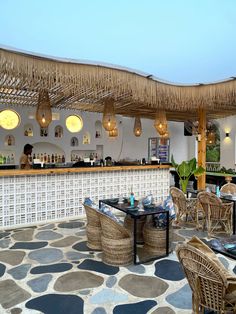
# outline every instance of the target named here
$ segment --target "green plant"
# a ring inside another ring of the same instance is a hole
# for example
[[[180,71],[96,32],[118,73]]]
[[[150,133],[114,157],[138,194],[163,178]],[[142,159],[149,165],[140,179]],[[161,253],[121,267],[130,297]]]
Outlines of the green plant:
[[[186,193],[188,182],[191,175],[198,176],[202,175],[205,171],[205,169],[201,166],[197,167],[196,157],[188,161],[182,161],[182,163],[180,164],[175,163],[173,156],[173,154],[171,158],[172,165],[176,170],[177,173],[180,179],[180,184],[182,189],[184,193]]]

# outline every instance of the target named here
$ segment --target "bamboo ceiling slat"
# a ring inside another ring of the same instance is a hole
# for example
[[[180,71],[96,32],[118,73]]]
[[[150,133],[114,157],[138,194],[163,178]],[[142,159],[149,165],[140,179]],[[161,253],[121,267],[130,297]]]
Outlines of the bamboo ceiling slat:
[[[166,111],[168,120],[181,121],[188,119],[196,120],[198,108],[206,109],[208,117],[215,118],[236,114],[236,78],[231,78],[226,81],[208,84],[188,85],[179,85],[161,81],[150,75],[141,74],[131,70],[105,65],[94,64],[37,56],[2,48],[0,48],[0,102],[9,105],[37,106],[39,89],[48,88],[52,107],[62,109],[76,109],[88,111],[103,112],[103,102],[106,97],[112,97],[115,102],[115,113],[127,116],[139,116],[153,119],[157,110],[162,109]]]

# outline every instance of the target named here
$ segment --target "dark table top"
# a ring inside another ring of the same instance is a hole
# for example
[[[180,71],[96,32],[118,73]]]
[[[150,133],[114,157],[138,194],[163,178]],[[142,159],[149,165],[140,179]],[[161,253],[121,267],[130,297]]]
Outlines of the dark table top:
[[[166,213],[169,211],[167,210],[163,210],[162,207],[158,206],[153,206],[152,208],[146,209],[143,210],[138,207],[139,203],[139,201],[135,200],[134,208],[133,206],[132,208],[128,202],[124,202],[120,203],[118,201],[120,200],[116,199],[104,199],[98,201],[101,202],[109,206],[111,206],[121,211],[126,213],[135,218],[139,217],[140,216],[144,216],[156,214],[161,213]]]

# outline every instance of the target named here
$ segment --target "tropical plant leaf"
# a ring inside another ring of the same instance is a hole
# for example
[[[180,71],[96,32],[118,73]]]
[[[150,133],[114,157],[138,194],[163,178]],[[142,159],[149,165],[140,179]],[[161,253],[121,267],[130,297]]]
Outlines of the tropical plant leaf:
[[[184,161],[178,166],[178,172],[179,170],[180,177],[186,177],[190,176],[191,172],[191,170],[188,162]]]
[[[201,166],[198,167],[198,168],[193,171],[193,173],[195,176],[199,176],[203,174],[205,171],[205,169]]]
[[[196,158],[194,158],[190,160],[189,163],[190,168],[191,172],[195,170],[196,168],[196,163],[197,165],[196,160]]]

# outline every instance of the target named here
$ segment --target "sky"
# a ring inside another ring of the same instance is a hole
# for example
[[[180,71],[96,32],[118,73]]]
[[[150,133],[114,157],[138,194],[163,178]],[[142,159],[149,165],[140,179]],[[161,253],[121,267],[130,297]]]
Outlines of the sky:
[[[64,58],[68,58],[113,64],[141,71],[155,76],[163,80],[178,83],[204,83],[222,80],[236,75],[236,0],[82,0],[0,0],[0,46],[7,46],[31,52]]]

